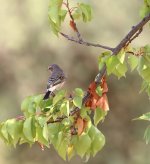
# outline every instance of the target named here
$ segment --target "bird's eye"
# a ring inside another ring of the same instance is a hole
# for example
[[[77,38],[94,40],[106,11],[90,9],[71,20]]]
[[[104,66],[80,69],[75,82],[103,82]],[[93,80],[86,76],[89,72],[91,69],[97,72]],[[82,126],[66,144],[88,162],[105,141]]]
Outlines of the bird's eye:
[[[48,69],[52,71],[53,70],[52,66],[49,66]]]

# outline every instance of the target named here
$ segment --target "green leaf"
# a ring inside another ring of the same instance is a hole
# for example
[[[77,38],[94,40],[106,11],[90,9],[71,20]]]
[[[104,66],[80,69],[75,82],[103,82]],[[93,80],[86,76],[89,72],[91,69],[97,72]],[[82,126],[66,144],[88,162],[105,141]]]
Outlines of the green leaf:
[[[96,89],[96,93],[100,96],[102,96],[102,92],[103,90],[99,85]]]
[[[117,58],[119,59],[120,63],[122,63],[123,64],[125,60],[125,52],[126,51],[122,50],[117,54]]]
[[[144,135],[144,139],[145,139],[147,145],[150,141],[150,126],[148,126],[145,131]]]
[[[140,73],[144,80],[150,83],[150,68],[148,67],[144,69],[140,72]]]
[[[61,21],[63,21],[66,15],[65,11],[62,11],[61,8],[63,0],[51,0],[49,4],[49,9],[48,14],[49,18],[49,22],[51,26],[52,30],[54,33],[54,34],[58,35],[59,30],[60,32]]]
[[[87,4],[81,3],[80,2],[79,7],[82,12],[82,17],[84,22],[90,21],[92,17],[92,15],[91,6]]]
[[[36,105],[37,106],[38,106],[42,103],[40,102],[43,101],[43,94],[39,94],[41,95],[34,96],[34,101]]]
[[[48,13],[51,20],[54,24],[59,24],[59,11],[57,5],[52,5],[54,6],[50,6],[52,7],[50,8]]]
[[[7,122],[5,122],[1,124],[1,134],[7,144],[9,141],[9,135],[7,129]]]
[[[79,19],[80,19],[82,15],[82,11],[78,8],[75,10],[74,11],[72,15],[74,19],[74,20]]]
[[[22,103],[21,105],[21,109],[25,116],[25,117],[29,117],[35,114],[36,113],[36,109],[37,105],[40,105],[37,103],[41,103],[38,101],[40,101],[38,95],[37,97],[33,96],[28,96],[30,97],[25,98]],[[41,99],[41,94],[40,97]]]
[[[144,4],[141,9],[140,12],[140,16],[143,18],[150,13],[150,7],[145,4]]]
[[[2,130],[4,123],[3,121],[0,125],[0,137],[6,144],[7,142],[7,141],[3,134]]]
[[[97,125],[100,121],[104,119],[107,113],[108,112],[106,112],[99,108],[96,108],[94,115],[94,123],[97,127]]]
[[[150,98],[150,83],[145,81],[143,81],[142,86],[140,92],[144,91],[144,89],[146,93],[147,91],[147,93]]]
[[[150,121],[150,112],[146,113],[139,117],[133,120],[143,120]]]
[[[86,107],[82,107],[80,110],[80,115],[82,118],[86,118],[87,121],[89,118],[88,112],[90,115],[91,111],[90,109]]]
[[[107,73],[109,76],[112,72],[113,74],[113,72],[118,64],[120,63],[118,58],[116,57],[118,56],[111,56],[111,58],[110,56],[106,62],[107,69]]]
[[[149,7],[150,5],[150,0],[145,0],[145,2]]]
[[[144,48],[144,53],[148,56],[150,56],[150,45],[146,45]]]
[[[140,75],[146,82],[150,83],[150,55],[148,55],[145,53],[144,55],[139,58],[139,62],[138,67],[137,69]]]
[[[76,107],[81,108],[82,104],[82,99],[84,94],[82,89],[80,88],[76,88],[74,92],[75,94],[74,98],[73,99],[73,103]]]
[[[49,138],[51,142],[54,146],[54,147],[57,151],[58,143],[58,138],[59,132],[63,131],[64,129],[64,125],[62,124],[56,123],[52,123],[54,124],[49,124],[48,126],[48,130]]]
[[[112,73],[120,78],[120,77],[125,76],[126,70],[127,72],[127,67],[125,62],[124,61],[125,56],[124,55],[126,54],[122,53],[117,54],[120,56],[115,55],[111,56],[108,58],[107,59],[105,62],[106,62],[107,70],[107,74],[110,75]]]
[[[46,100],[41,102],[39,107],[40,107],[43,112],[48,112],[53,106],[53,98],[50,98]]]
[[[49,124],[48,127],[49,135],[51,139],[51,135],[53,139],[53,135],[57,135],[63,128],[64,126],[62,124],[54,123],[53,124]]]
[[[38,122],[41,127],[45,127],[44,126],[47,120],[47,118],[42,116],[37,116],[35,117],[37,122]]]
[[[139,57],[139,61],[138,68],[139,73],[143,70],[147,68],[147,67],[150,68],[150,60],[149,62],[150,59],[148,55],[144,54],[144,55]]]
[[[59,23],[59,11],[61,7],[63,0],[50,0],[49,7],[49,15],[51,19],[55,24]]]
[[[30,117],[28,118],[24,121],[23,128],[23,133],[26,139],[32,142],[34,142],[34,138],[35,136],[34,132],[35,128],[33,123],[33,119],[34,118]]]
[[[67,155],[69,162],[71,159],[75,154],[75,153],[73,145],[69,145],[67,149]]]
[[[53,99],[53,105],[54,105],[64,98],[65,98],[66,91],[64,90],[62,90],[58,92]]]
[[[61,10],[60,9],[59,14],[61,21],[64,21],[65,17],[66,17],[67,11],[65,10]]]
[[[58,36],[58,32],[60,31],[60,25],[59,24],[55,24],[51,19],[49,16],[49,22],[53,33]]]
[[[132,72],[137,66],[138,64],[138,57],[133,55],[129,55],[131,56],[128,56],[128,62],[130,66]]]
[[[66,160],[66,156],[67,152],[68,143],[66,138],[65,135],[61,134],[63,133],[61,131],[58,136],[58,144],[57,142],[58,145],[57,150],[59,155],[65,160]]]
[[[99,69],[100,71],[102,69],[105,64],[105,63],[107,60],[111,55],[110,51],[106,51],[106,52],[101,53],[98,59]]]
[[[91,145],[91,140],[89,136],[87,134],[83,133],[81,133],[83,134],[79,136],[77,141],[75,145],[74,144],[75,148],[75,149],[78,155],[82,157],[84,156],[90,147]]]
[[[116,70],[119,72],[120,76],[119,77],[125,76],[126,71],[127,73],[127,68],[126,63],[121,64],[123,63],[121,63],[116,66]]]
[[[15,119],[11,119],[6,121],[7,123],[7,129],[8,133],[10,136],[12,140],[12,144],[15,146],[18,142],[20,138],[22,135],[23,121],[18,121]]]
[[[82,106],[82,97],[75,96],[73,99],[73,103],[76,107],[81,108]]]
[[[46,141],[48,141],[48,128],[47,123],[45,123],[43,129],[43,136]]]
[[[80,88],[76,88],[75,91],[75,95],[78,96],[83,97],[84,93],[82,89]]]
[[[63,116],[64,115],[69,116],[69,110],[70,112],[69,107],[69,101],[68,100],[64,102],[63,102],[60,107],[60,110]]]
[[[37,141],[42,144],[43,144],[48,147],[50,147],[50,145],[48,137],[48,128],[46,126],[48,125],[46,124],[45,123],[44,127],[42,127],[38,125],[36,127],[36,141]]]
[[[97,152],[101,150],[103,147],[105,143],[105,138],[103,134],[95,127],[92,125],[90,128],[88,133],[91,139],[91,146],[90,150],[92,155],[95,156]]]

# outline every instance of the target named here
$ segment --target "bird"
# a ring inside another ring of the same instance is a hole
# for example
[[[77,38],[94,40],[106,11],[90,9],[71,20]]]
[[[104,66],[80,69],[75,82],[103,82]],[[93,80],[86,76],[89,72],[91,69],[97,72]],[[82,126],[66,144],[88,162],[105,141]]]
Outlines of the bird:
[[[63,70],[56,64],[51,64],[48,68],[49,71],[50,69],[51,74],[48,79],[47,83],[47,87],[46,92],[43,98],[43,100],[44,100],[48,99],[50,95],[54,95],[54,91],[61,88],[65,82],[66,81],[66,77]]]

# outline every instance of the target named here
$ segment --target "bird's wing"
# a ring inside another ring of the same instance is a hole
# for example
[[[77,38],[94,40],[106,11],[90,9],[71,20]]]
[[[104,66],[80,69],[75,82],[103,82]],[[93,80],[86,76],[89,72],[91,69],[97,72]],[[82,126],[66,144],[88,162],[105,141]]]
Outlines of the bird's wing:
[[[51,87],[53,87],[57,85],[62,83],[63,81],[64,83],[65,77],[62,75],[58,75],[56,76],[51,76],[48,80],[48,82],[47,89]]]

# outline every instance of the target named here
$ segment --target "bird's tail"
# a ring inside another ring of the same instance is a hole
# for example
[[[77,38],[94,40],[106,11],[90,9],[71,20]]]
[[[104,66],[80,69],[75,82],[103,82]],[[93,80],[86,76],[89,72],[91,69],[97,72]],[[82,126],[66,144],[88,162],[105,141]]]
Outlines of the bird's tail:
[[[51,91],[47,91],[45,94],[44,98],[42,99],[44,100],[48,99],[50,95]]]

